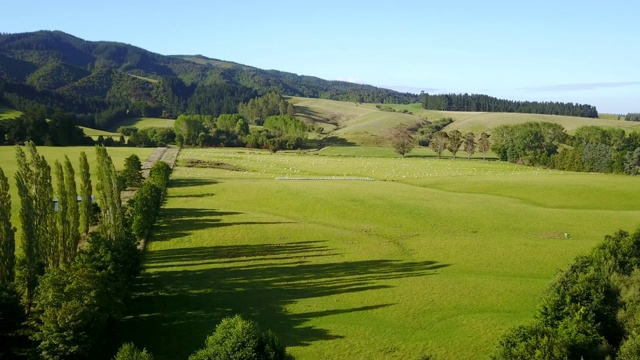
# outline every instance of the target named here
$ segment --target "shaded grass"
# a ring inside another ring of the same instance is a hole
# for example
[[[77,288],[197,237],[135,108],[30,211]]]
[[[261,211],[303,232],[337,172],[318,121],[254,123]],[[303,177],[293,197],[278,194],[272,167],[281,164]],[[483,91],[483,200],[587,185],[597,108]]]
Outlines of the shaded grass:
[[[429,353],[441,359],[474,359],[490,353],[499,335],[509,327],[529,322],[537,303],[554,274],[578,254],[584,254],[606,235],[619,228],[634,229],[640,212],[640,195],[635,190],[635,182],[624,176],[564,173],[497,162],[438,160],[429,158],[349,157],[276,153],[233,149],[185,149],[181,157],[223,162],[244,168],[247,172],[178,167],[172,176],[167,200],[146,252],[145,271],[137,285],[134,305],[114,335],[115,342],[132,341],[151,350],[158,359],[185,358],[199,347],[223,316],[239,313],[276,332],[294,355],[303,359],[350,358],[406,359]],[[321,175],[369,176],[383,181],[276,181],[275,176]],[[564,239],[563,233],[571,233],[571,239]]]

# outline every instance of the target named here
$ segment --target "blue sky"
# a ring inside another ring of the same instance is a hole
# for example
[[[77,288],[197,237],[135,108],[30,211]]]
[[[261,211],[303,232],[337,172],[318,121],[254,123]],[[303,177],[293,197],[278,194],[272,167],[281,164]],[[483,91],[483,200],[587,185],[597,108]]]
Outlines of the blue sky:
[[[470,93],[481,93],[507,99],[574,102],[596,105],[600,112],[620,113],[640,112],[640,29],[634,20],[640,12],[640,2],[631,0],[585,1],[490,1],[380,1],[330,0],[313,2],[274,0],[269,1],[231,0],[193,1],[72,1],[0,0],[3,16],[0,31],[10,33],[43,30],[60,30],[84,39],[116,41],[135,45],[160,54],[199,54],[267,69],[275,69],[332,80],[339,79],[410,91]]]

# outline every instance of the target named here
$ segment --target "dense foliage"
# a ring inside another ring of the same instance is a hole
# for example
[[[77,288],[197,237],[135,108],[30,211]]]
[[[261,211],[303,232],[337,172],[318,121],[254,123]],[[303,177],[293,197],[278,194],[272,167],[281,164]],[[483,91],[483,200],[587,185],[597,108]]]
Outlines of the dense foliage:
[[[32,141],[35,145],[59,146],[82,145],[89,145],[93,144],[93,140],[85,135],[82,130],[76,124],[75,118],[59,109],[55,111],[49,121],[43,108],[39,107],[30,107],[19,117],[5,120],[0,123],[0,145],[4,144],[11,145]]]
[[[216,327],[215,331],[206,339],[204,348],[199,350],[190,356],[188,360],[226,360],[245,359],[268,360],[282,360],[286,359],[286,351],[285,347],[278,339],[274,333],[270,331],[262,332],[255,322],[246,320],[237,315],[233,317],[224,318]]]
[[[616,173],[623,173],[631,175],[636,175],[640,169],[640,134],[636,132],[626,133],[622,129],[587,126],[578,128],[573,136],[568,135],[563,127],[557,124],[541,122],[537,123],[529,123],[500,126],[493,130],[491,148],[501,160],[529,165],[546,167],[572,171]]]
[[[92,199],[88,163],[84,152],[80,158],[80,191],[78,191],[73,167],[67,157],[63,163],[56,162],[54,166],[56,203],[51,202],[54,196],[51,168],[32,142],[27,142],[26,152],[20,147],[16,147],[17,172],[16,183],[21,201],[20,214],[22,229],[20,258],[15,262],[15,247],[10,219],[10,199],[7,179],[0,170],[0,262],[0,358],[80,359],[92,358],[103,345],[110,324],[120,317],[130,296],[133,280],[141,271],[141,255],[131,228],[136,217],[154,215],[160,205],[171,169],[165,162],[159,162],[151,169],[150,177],[145,183],[151,183],[159,189],[160,197],[153,198],[155,208],[138,213],[130,209],[127,217],[121,204],[116,175],[111,159],[104,147],[96,147],[98,186],[101,214],[98,227],[91,231],[88,226],[89,210]],[[150,355],[144,351],[136,351],[130,347],[123,347],[121,356],[139,356],[129,358],[150,359]],[[139,158],[133,156],[126,159],[127,172],[139,171]],[[126,180],[139,181],[138,175],[130,173]],[[78,244],[82,235],[85,244]],[[83,197],[78,202],[77,193]]]
[[[546,114],[576,116],[594,118],[598,118],[598,112],[593,105],[553,102],[517,101],[500,99],[486,95],[472,94],[429,94],[424,93],[421,99],[423,108],[430,110],[453,111],[497,112],[531,113],[538,114]]]
[[[111,42],[89,42],[58,31],[40,31],[32,33],[0,34],[0,102],[22,111],[35,104],[43,106],[49,117],[58,106],[75,115],[79,124],[104,129],[127,117],[176,117],[180,114],[209,114],[216,116],[225,113],[235,113],[239,103],[245,103],[259,95],[274,92],[290,96],[300,96],[350,101],[386,103],[410,103],[419,101],[419,96],[370,86],[337,81],[329,81],[309,76],[302,76],[274,70],[263,70],[242,65],[198,56],[163,56],[126,44]]]
[[[619,230],[616,234],[606,236],[603,243],[596,247],[589,255],[577,257],[571,265],[552,283],[537,312],[534,323],[512,329],[502,338],[495,359],[603,359],[617,356],[623,359],[635,358],[639,348],[637,335],[640,330],[640,294],[637,290],[640,285],[640,230],[632,234]]]
[[[148,230],[149,231],[162,204],[168,180],[171,173],[171,167],[163,161],[158,161],[152,168],[150,172],[149,178],[144,181],[136,193],[133,199],[130,200],[128,206],[128,215],[131,219],[131,228],[134,234],[140,239],[144,238]]]
[[[626,120],[629,121],[640,121],[640,113],[628,113],[625,117]]]

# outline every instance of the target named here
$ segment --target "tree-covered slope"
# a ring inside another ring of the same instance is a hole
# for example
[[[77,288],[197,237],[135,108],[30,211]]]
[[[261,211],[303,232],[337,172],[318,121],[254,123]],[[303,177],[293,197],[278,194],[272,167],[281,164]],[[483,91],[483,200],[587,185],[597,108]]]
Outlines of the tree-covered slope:
[[[275,91],[284,95],[314,97],[353,101],[396,103],[417,102],[418,96],[370,86],[336,81],[329,81],[310,76],[304,76],[273,70],[267,70],[209,58],[200,55],[190,56],[164,56],[127,44],[103,41],[96,42],[86,41],[59,31],[39,31],[30,33],[0,35],[0,77],[9,82],[28,83],[38,90],[53,90],[62,89],[66,94],[78,97],[103,97],[108,93],[117,98],[127,98],[134,92],[140,92],[140,87],[122,86],[115,90],[112,72],[126,74],[159,81],[166,77],[177,77],[187,85],[195,88],[201,85],[224,84],[250,88],[260,94]],[[147,91],[150,95],[158,85],[153,85]],[[161,104],[161,99],[156,95],[155,104]],[[148,102],[155,97],[145,96]],[[145,98],[139,94],[134,99]],[[114,90],[121,94],[114,95]]]

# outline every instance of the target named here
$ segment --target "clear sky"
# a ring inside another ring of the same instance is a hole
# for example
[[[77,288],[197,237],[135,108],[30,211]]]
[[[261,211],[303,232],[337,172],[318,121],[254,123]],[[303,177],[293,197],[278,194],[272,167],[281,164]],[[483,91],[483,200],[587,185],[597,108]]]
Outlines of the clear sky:
[[[333,80],[338,79],[415,92],[444,93],[481,93],[506,99],[572,102],[594,104],[600,112],[620,113],[640,112],[640,28],[636,20],[640,11],[640,1],[634,0],[477,1],[341,0],[308,1],[268,0],[152,1],[130,0],[86,1],[56,0],[0,0],[0,9],[3,13],[0,31],[10,33],[43,30],[60,30],[87,40],[102,40],[123,42],[165,55],[198,54],[267,69],[274,69]]]

